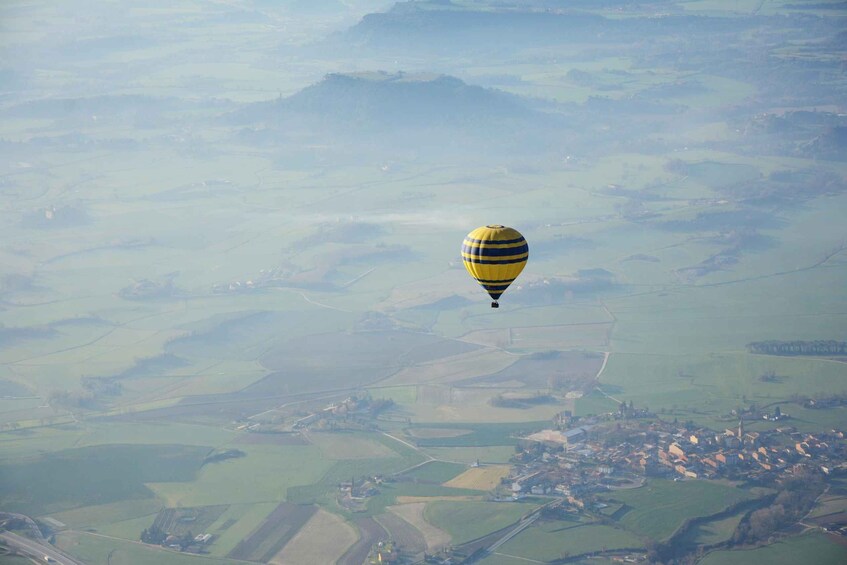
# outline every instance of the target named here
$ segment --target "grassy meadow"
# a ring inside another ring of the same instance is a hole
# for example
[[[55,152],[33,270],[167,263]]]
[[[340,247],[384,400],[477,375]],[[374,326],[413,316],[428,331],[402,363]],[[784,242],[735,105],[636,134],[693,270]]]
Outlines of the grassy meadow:
[[[641,537],[661,541],[669,538],[686,519],[714,514],[734,504],[755,497],[752,493],[727,484],[702,480],[677,482],[665,480],[651,480],[646,485],[636,489],[615,492],[609,499],[625,504],[628,509],[618,520],[620,526]]]
[[[554,521],[540,521],[518,535],[499,548],[498,553],[519,558],[545,562],[549,562],[568,557],[599,551],[622,549],[636,549],[643,546],[643,539],[624,530],[602,525]]]

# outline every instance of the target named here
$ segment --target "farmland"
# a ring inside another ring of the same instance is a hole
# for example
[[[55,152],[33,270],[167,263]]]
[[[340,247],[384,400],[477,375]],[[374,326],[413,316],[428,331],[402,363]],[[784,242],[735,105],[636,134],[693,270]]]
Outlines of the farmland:
[[[604,453],[616,451],[636,418],[644,453],[579,467],[581,446],[548,447],[545,463],[557,472],[533,477],[519,494],[562,497],[563,513],[541,518],[481,562],[499,565],[665,541],[688,519],[712,515],[771,491],[698,478],[718,472],[716,460],[694,456],[689,467],[657,462],[659,446],[699,434],[729,452],[739,419],[750,434],[784,428],[780,445],[747,446],[745,477],[775,489],[807,466],[831,486],[807,516],[817,521],[846,507],[840,485],[827,475],[845,444],[847,365],[840,357],[767,355],[749,343],[843,341],[847,324],[847,158],[844,63],[846,16],[841,2],[682,1],[574,3],[562,11],[547,1],[353,2],[150,2],[127,9],[117,2],[0,2],[0,311],[0,508],[64,522],[56,544],[92,565],[254,561],[361,565],[373,543],[390,534],[410,553],[473,541],[514,523],[540,503],[489,501],[489,491],[509,499],[530,433],[584,421],[587,435],[609,432]],[[530,262],[496,308],[464,269],[459,245],[469,229],[494,222],[518,227],[530,244]],[[708,554],[702,563],[844,561],[839,548],[817,533],[794,535],[788,525],[755,549]],[[136,542],[153,523],[172,534],[209,533],[208,557],[191,557]],[[744,510],[693,526],[683,541],[695,547],[727,541],[744,521]],[[325,530],[338,544],[320,543]]]
[[[509,556],[546,562],[569,556],[574,556],[598,551],[640,548],[643,544],[642,538],[625,531],[607,526],[590,524],[576,524],[568,522],[542,521],[524,531],[501,547],[497,553]]]
[[[75,529],[82,530],[140,517],[145,517],[157,514],[161,508],[161,503],[153,498],[136,500],[125,500],[101,505],[89,506],[77,509],[65,511],[50,515],[50,517],[66,524]]]
[[[338,516],[319,509],[300,529],[296,535],[268,562],[273,565],[282,565],[302,563],[312,561],[323,563],[335,563],[358,539],[357,533],[351,525]]]
[[[316,476],[320,476],[331,468],[332,463],[322,457],[318,448],[314,446],[244,446],[245,457],[204,466],[192,483],[164,482],[151,482],[147,484],[160,499],[167,501],[168,506],[206,506],[220,504],[233,504],[254,503],[285,500],[287,490],[291,487],[310,484]],[[253,478],[247,482],[241,479],[248,476]]]
[[[752,494],[729,485],[704,481],[686,481],[680,482],[653,480],[641,488],[625,491],[618,491],[608,498],[623,503],[629,509],[620,520],[620,525],[637,535],[659,540],[667,539],[685,519],[697,516],[705,516],[716,513],[733,504],[752,497]]]
[[[95,534],[85,533],[64,533],[57,536],[56,544],[58,548],[90,565],[108,565],[112,564],[131,565],[185,565],[203,563],[225,565],[239,562],[224,559],[186,555],[174,551],[116,539],[101,537]]]
[[[818,533],[809,533],[756,549],[729,551],[717,551],[709,554],[700,562],[706,565],[724,565],[747,564],[755,565],[767,563],[782,564],[796,563],[800,560],[808,560],[815,563],[841,563],[847,554],[847,550],[842,546],[832,542],[825,535]]]
[[[283,548],[313,516],[317,508],[308,506],[298,506],[282,503],[273,511],[257,529],[252,532],[230,551],[227,557],[239,560],[251,560],[263,562],[267,562],[280,552]]]
[[[416,502],[387,507],[389,511],[395,514],[418,530],[424,538],[427,550],[434,551],[443,547],[450,543],[450,535],[446,532],[434,526],[424,518],[426,502]]]
[[[0,493],[8,510],[38,515],[85,506],[105,504],[126,499],[151,498],[152,494],[144,483],[166,480],[186,483],[194,479],[209,448],[181,446],[136,446],[107,445],[56,452],[6,463],[0,469]],[[113,475],[116,464],[121,466],[121,476]],[[37,489],[32,488],[33,484],[43,485]]]
[[[451,537],[451,543],[458,545],[478,538],[517,522],[520,518],[534,509],[537,505],[529,503],[458,502],[445,501],[438,501],[428,504],[423,517],[431,524],[449,533]]]
[[[509,475],[510,467],[506,465],[500,465],[498,466],[488,466],[472,468],[467,470],[460,475],[451,479],[444,484],[448,486],[460,488],[466,488],[485,491],[491,490],[498,486],[503,478]]]

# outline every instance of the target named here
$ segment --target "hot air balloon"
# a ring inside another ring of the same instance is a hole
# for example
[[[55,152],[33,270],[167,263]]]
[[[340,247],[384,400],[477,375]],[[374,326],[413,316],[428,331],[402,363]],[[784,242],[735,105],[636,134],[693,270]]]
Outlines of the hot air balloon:
[[[463,261],[468,272],[489,294],[493,300],[491,308],[499,308],[498,300],[503,293],[522,271],[528,259],[528,245],[524,237],[515,229],[501,225],[487,225],[474,230],[465,237],[462,248]]]

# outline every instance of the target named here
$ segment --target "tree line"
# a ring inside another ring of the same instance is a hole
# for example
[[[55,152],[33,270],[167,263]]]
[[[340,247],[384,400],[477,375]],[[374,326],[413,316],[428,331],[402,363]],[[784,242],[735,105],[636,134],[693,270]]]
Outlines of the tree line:
[[[809,341],[795,340],[791,341],[771,340],[766,341],[752,342],[747,344],[747,349],[751,353],[787,356],[814,355],[847,355],[847,342],[832,340],[819,340]]]

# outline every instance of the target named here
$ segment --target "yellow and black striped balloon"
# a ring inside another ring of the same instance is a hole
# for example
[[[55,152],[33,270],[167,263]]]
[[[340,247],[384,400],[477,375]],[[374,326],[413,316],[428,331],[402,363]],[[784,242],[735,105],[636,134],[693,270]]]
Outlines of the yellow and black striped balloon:
[[[489,225],[475,229],[465,237],[462,248],[463,261],[468,272],[489,294],[493,299],[492,307],[498,307],[498,300],[503,293],[522,271],[528,260],[528,244],[524,237],[515,229],[499,225]]]

